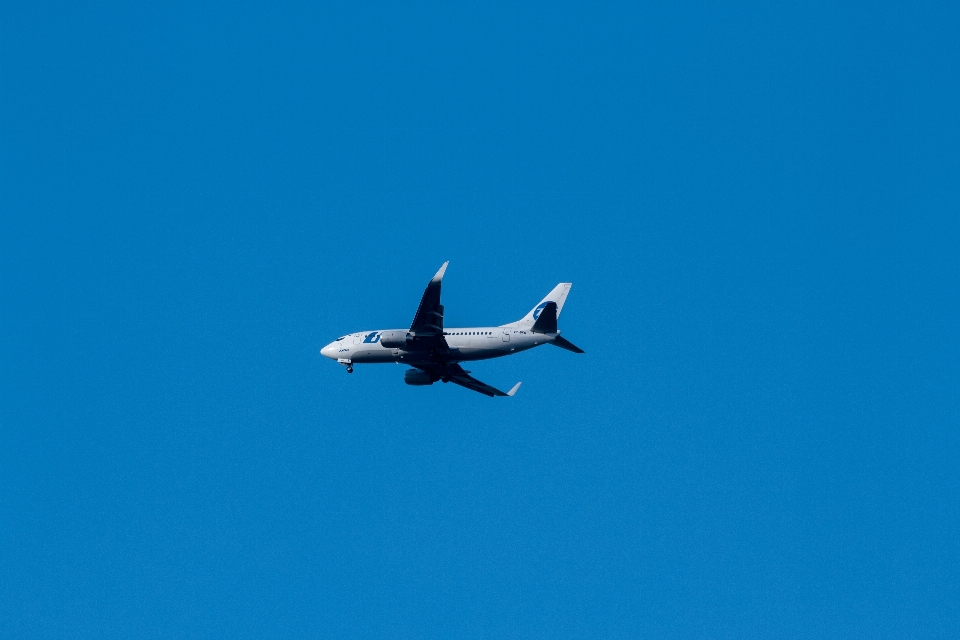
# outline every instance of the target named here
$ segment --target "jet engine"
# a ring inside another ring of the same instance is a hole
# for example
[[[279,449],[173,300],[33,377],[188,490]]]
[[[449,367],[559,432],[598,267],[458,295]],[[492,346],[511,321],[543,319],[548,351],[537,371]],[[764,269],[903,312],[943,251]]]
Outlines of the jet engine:
[[[409,369],[404,372],[404,382],[409,385],[420,386],[430,385],[440,379],[425,371],[417,369]]]
[[[406,347],[413,337],[408,331],[393,330],[395,331],[385,331],[381,333],[380,339],[380,343],[383,347],[390,348],[402,348]]]

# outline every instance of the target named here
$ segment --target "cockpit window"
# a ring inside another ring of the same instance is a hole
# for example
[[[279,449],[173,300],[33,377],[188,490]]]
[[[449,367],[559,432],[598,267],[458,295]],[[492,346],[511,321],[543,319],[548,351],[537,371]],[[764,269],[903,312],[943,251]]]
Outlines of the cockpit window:
[[[337,337],[336,341],[340,341],[344,340],[346,336],[342,336],[338,338]]]

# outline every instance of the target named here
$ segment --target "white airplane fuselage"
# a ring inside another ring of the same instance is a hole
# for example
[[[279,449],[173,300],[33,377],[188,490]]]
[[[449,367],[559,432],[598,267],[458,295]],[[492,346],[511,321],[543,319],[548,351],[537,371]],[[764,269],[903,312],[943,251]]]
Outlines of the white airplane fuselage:
[[[452,383],[488,396],[513,396],[520,386],[519,382],[506,392],[478,380],[460,366],[461,362],[482,360],[506,356],[548,343],[575,353],[584,352],[561,336],[557,326],[557,320],[572,283],[560,283],[535,307],[520,320],[500,326],[444,328],[444,308],[440,303],[441,283],[448,263],[444,263],[427,285],[409,329],[379,330],[352,333],[338,338],[321,349],[320,354],[336,361],[352,374],[355,364],[397,362],[412,367],[404,372],[404,382],[414,386],[430,385],[438,381]]]
[[[442,332],[449,349],[441,358],[444,362],[460,362],[490,359],[518,353],[552,341],[558,334],[536,333],[506,326],[490,327],[450,328]],[[349,334],[325,346],[320,352],[323,356],[340,361],[349,361],[355,364],[364,363],[379,363],[419,361],[423,359],[423,351],[408,351],[402,348],[387,348],[380,343],[380,336],[389,330],[378,330]],[[391,330],[401,332],[406,330]]]

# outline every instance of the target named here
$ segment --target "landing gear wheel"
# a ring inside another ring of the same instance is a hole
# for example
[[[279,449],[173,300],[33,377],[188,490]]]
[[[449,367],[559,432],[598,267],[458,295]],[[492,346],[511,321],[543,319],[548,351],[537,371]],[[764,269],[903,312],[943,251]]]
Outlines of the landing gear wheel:
[[[349,373],[353,373],[353,368],[350,364],[346,367],[346,371],[349,375]]]

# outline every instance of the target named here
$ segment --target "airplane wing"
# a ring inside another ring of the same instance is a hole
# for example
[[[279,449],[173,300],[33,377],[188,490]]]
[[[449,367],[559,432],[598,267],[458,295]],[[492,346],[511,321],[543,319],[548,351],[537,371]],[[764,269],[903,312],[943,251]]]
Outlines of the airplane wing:
[[[471,390],[479,392],[491,397],[500,396],[507,397],[511,397],[515,394],[521,383],[519,381],[509,392],[503,392],[474,378],[467,374],[450,377],[450,382],[457,384]]]
[[[414,364],[413,366],[438,376],[445,382],[450,382],[491,397],[499,396],[506,397],[511,397],[515,394],[521,383],[519,382],[508,392],[501,391],[474,378],[458,364],[447,364],[445,368],[436,364]]]
[[[441,287],[442,279],[449,262],[445,262],[428,284],[424,292],[419,306],[410,329],[415,336],[426,336],[443,335],[443,307],[440,303]]]

